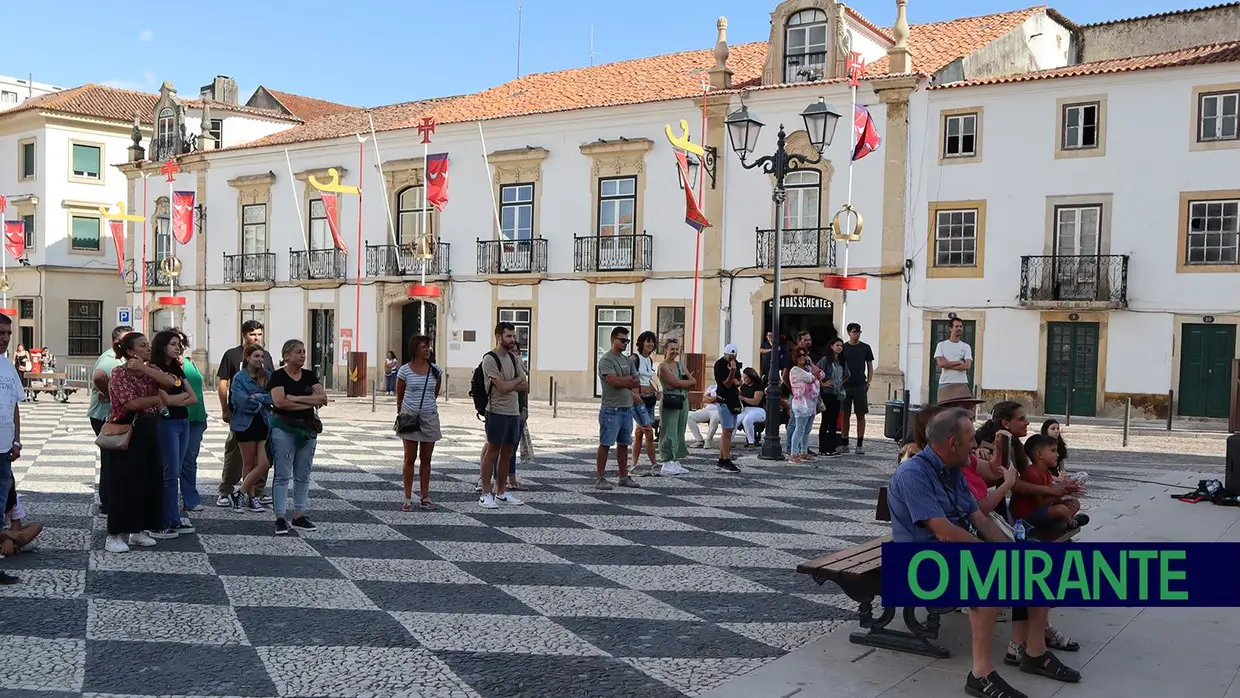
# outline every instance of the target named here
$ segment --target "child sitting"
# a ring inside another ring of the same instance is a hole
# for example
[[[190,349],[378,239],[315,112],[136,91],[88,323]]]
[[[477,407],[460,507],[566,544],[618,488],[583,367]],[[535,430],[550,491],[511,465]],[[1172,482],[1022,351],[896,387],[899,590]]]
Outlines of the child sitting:
[[[1068,451],[1061,432],[1061,426],[1055,419],[1047,419],[1042,426],[1041,433],[1055,439],[1057,456],[1055,467],[1050,471],[1054,477],[1054,485],[1065,485],[1072,480],[1081,487],[1077,494],[1084,494],[1084,485],[1088,478],[1088,474],[1082,471],[1068,473],[1066,469],[1066,461],[1068,457]],[[1064,499],[1076,499],[1071,495],[1066,495]]]
[[[1078,491],[1079,485],[1071,481],[1057,485],[1051,470],[1055,467],[1058,455],[1056,440],[1046,435],[1036,434],[1029,437],[1024,444],[1024,450],[1031,463],[1019,474],[1026,487],[1012,496],[1011,513],[1014,519],[1022,519],[1034,529],[1047,529],[1062,525],[1070,529],[1085,525],[1089,520],[1088,516],[1079,513],[1080,506],[1077,500],[1064,497]]]

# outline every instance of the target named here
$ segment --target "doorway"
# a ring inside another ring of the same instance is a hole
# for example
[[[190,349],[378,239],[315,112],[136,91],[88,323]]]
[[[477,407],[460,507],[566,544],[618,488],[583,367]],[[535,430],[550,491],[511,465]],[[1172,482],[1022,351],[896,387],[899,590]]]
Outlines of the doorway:
[[[30,326],[20,326],[20,339],[19,343],[28,349],[35,348],[34,333],[34,327]]]
[[[1179,385],[1179,414],[1185,416],[1228,418],[1233,381],[1232,370],[1236,346],[1236,325],[1218,324],[1185,324],[1182,328]]]
[[[1098,352],[1100,341],[1100,327],[1099,323],[1049,322],[1047,328],[1047,343],[1044,411],[1048,414],[1066,414],[1070,406],[1071,415],[1094,416],[1097,408]]]
[[[786,296],[780,298],[780,333],[786,341],[791,342],[802,331],[809,331],[811,335],[811,358],[816,361],[825,354],[827,347],[832,340],[841,336],[833,321],[834,307],[833,302],[827,299],[813,296]],[[772,313],[773,301],[766,301],[763,306],[763,318],[762,338],[771,329],[773,322]]]
[[[951,320],[931,320],[931,339],[929,357],[929,399],[927,404],[936,404],[940,371],[934,355],[940,342],[948,340],[950,335]],[[963,329],[961,340],[969,345],[973,349],[974,361],[968,372],[968,382],[971,390],[976,386],[975,379],[975,373],[978,357],[978,346],[976,342],[976,321],[962,319]]]
[[[326,390],[334,389],[335,343],[336,329],[334,319],[334,309],[311,309],[310,314],[311,333],[310,331],[309,361],[311,369],[319,378]]]
[[[437,305],[423,301],[410,301],[402,307],[401,312],[402,323],[400,348],[397,353],[402,357],[402,363],[408,363],[412,358],[409,354],[409,344],[412,337],[424,333],[431,338],[432,361],[436,344],[437,330]],[[425,325],[423,326],[423,313],[425,313]]]
[[[611,333],[615,327],[619,326],[630,330],[630,339],[635,341],[636,337],[632,335],[633,307],[612,307],[597,307],[594,325],[594,333],[596,341],[596,347],[594,367],[595,381],[595,397],[601,397],[601,382],[597,376],[598,359],[611,348]]]

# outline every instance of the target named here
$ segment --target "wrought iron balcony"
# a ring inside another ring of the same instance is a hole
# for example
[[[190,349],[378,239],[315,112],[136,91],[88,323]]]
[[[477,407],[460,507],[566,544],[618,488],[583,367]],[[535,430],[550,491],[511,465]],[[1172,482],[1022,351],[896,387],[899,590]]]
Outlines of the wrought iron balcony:
[[[291,280],[318,280],[341,279],[346,278],[347,255],[343,250],[335,249],[323,249],[304,251],[295,251],[290,249],[290,255],[289,259]]]
[[[640,271],[652,271],[653,238],[650,234],[634,235],[574,237],[574,270],[578,272]]]
[[[810,82],[824,79],[826,70],[827,58],[826,51],[787,55],[785,59],[785,78],[784,82],[789,83]]]
[[[526,274],[547,273],[547,240],[542,238],[517,240],[478,240],[477,245],[477,269],[479,274],[487,275],[502,274]]]
[[[224,255],[224,282],[230,284],[241,283],[274,282],[275,278],[275,253],[251,253],[249,254]]]
[[[450,276],[450,243],[439,242],[432,245],[432,257],[427,259],[419,255],[416,245],[366,245],[366,264],[368,276],[419,276],[424,273],[428,276]]]
[[[1129,255],[1064,256],[1052,255],[1048,256],[1021,256],[1020,300],[1023,305],[1040,306],[1059,305],[1122,308],[1128,305],[1127,295]]]
[[[153,287],[170,286],[172,279],[160,269],[161,261],[146,261],[143,266],[144,271],[145,285],[149,287]]]
[[[831,227],[786,229],[781,232],[781,249],[779,259],[783,268],[831,268],[836,266],[836,253]],[[760,268],[773,268],[775,260],[775,230],[756,229],[756,266]]]

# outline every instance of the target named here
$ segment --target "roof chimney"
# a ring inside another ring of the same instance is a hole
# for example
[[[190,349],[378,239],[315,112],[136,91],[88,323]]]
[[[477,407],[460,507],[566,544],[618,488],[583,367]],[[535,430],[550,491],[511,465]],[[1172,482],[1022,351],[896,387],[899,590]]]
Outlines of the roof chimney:
[[[234,105],[238,105],[238,87],[236,81],[227,76],[217,75],[211,84],[200,88],[200,99],[209,100]]]
[[[896,0],[897,8],[897,16],[892,33],[895,43],[893,47],[888,51],[889,61],[889,72],[899,74],[912,72],[911,53],[907,45],[909,29],[906,13],[907,0]]]
[[[714,49],[715,66],[709,71],[710,77],[710,84],[713,89],[730,89],[733,72],[726,66],[729,55],[729,49],[726,41],[727,17],[720,17],[717,21],[717,42]]]

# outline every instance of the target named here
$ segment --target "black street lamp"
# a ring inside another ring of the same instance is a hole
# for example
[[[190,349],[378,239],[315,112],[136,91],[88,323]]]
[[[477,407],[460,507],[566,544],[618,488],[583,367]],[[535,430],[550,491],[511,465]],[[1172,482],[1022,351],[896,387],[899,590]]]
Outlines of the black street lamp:
[[[716,187],[716,150],[711,146],[703,146],[704,155],[700,157],[693,153],[686,153],[686,163],[690,188],[696,191],[703,171],[708,179],[712,190]],[[680,180],[678,172],[677,181],[681,189],[684,190],[684,184]]]
[[[820,97],[817,102],[810,104],[801,114],[810,141],[817,152],[817,157],[811,159],[801,155],[787,152],[785,127],[780,124],[775,154],[763,156],[751,163],[745,161],[756,149],[762,124],[744,105],[725,119],[731,143],[745,170],[761,167],[762,171],[775,177],[773,200],[775,204],[775,249],[772,309],[772,345],[768,385],[766,391],[766,429],[759,457],[765,460],[782,460],[783,456],[779,437],[781,406],[780,381],[780,304],[782,225],[782,211],[786,196],[785,179],[787,174],[803,165],[812,165],[822,161],[822,154],[831,143],[836,125],[842,115]]]

